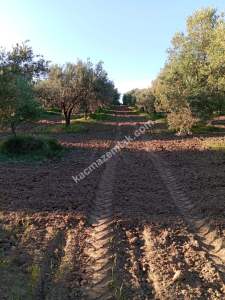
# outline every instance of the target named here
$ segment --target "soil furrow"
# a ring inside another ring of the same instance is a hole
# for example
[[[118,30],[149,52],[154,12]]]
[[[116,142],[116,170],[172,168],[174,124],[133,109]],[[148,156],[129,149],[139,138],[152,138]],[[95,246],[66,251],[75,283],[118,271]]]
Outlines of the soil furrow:
[[[116,255],[115,266],[114,266],[116,275],[114,284],[116,291],[117,299],[130,299],[141,300],[154,299],[154,291],[152,285],[148,279],[148,275],[145,262],[143,246],[144,242],[142,238],[139,233],[140,231],[136,227],[132,225],[127,221],[121,219],[116,221],[115,228],[115,236],[114,247]]]
[[[169,134],[162,135],[162,130],[156,126],[157,134],[151,130],[129,143],[124,143],[121,152],[96,169],[76,184],[70,176],[77,176],[109,150],[117,140],[122,142],[122,137],[134,137],[138,127],[144,124],[144,117],[131,112],[129,108],[120,107],[113,113],[114,121],[107,123],[101,122],[93,124],[93,128],[86,134],[58,135],[61,142],[75,149],[58,162],[47,162],[35,168],[29,164],[2,165],[2,173],[5,179],[0,178],[1,194],[0,208],[2,212],[0,218],[0,298],[4,300],[12,299],[63,300],[105,300],[109,299],[128,300],[222,300],[225,294],[225,274],[224,211],[222,203],[224,198],[224,155],[199,153],[201,139],[173,137]],[[219,209],[213,210],[213,206],[219,205]]]
[[[39,282],[37,286],[36,292],[35,299],[39,300],[43,300],[48,299],[48,295],[54,280],[54,275],[60,263],[61,259],[63,255],[63,251],[65,244],[65,234],[64,230],[59,230],[54,237],[49,243],[47,248],[46,251],[45,257],[41,267],[40,273],[40,277]]]
[[[159,172],[175,204],[179,209],[185,220],[195,232],[204,249],[208,255],[213,261],[220,272],[223,280],[225,283],[225,270],[224,266],[225,260],[225,250],[224,246],[225,241],[222,237],[218,236],[217,231],[210,225],[208,220],[201,217],[195,210],[195,206],[188,197],[184,193],[180,184],[177,184],[177,180],[163,160],[156,153],[149,152],[153,163]]]

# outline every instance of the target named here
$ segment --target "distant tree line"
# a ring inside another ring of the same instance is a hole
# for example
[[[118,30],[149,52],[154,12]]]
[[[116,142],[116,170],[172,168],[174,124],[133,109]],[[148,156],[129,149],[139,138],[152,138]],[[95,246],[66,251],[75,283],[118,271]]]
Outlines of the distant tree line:
[[[119,104],[119,94],[113,83],[109,78],[103,67],[103,63],[100,62],[95,65],[89,60],[85,61],[79,60],[75,63],[68,63],[64,65],[52,65],[41,56],[33,54],[33,50],[27,42],[18,44],[9,51],[2,48],[0,50],[0,125],[10,127],[14,134],[17,127],[20,123],[35,119],[39,117],[42,110],[45,109],[57,108],[61,110],[65,118],[65,124],[69,126],[73,114],[78,113],[83,113],[86,118],[93,112],[99,108],[113,104]]]
[[[137,97],[137,91],[135,90],[124,95],[123,99],[124,103],[129,103],[129,105],[139,105],[139,103],[148,102],[152,99],[156,111],[166,111],[169,127],[181,133],[190,133],[192,125],[199,121],[205,122],[209,120],[212,116],[225,113],[225,24],[224,15],[211,8],[205,8],[197,11],[187,19],[186,29],[185,33],[176,33],[172,40],[172,44],[168,51],[168,57],[164,67],[156,79],[149,90],[153,97]],[[143,92],[138,91],[139,95]]]
[[[155,112],[155,96],[151,88],[148,88],[144,89],[135,89],[128,92],[123,95],[123,99],[122,100],[124,105],[135,106],[141,111],[145,112],[150,114]]]

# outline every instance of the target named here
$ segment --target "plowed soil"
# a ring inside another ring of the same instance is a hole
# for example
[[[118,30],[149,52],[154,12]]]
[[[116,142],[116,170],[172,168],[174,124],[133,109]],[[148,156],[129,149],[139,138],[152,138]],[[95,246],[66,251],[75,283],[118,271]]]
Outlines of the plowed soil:
[[[188,299],[225,299],[225,180],[225,152],[208,150],[204,146],[204,141],[211,138],[207,135],[195,137],[181,138],[165,132],[165,125],[155,122],[150,129],[131,142],[124,145],[118,153],[77,183],[72,179],[114,146],[126,136],[134,138],[135,131],[147,121],[144,117],[136,115],[126,107],[120,107],[112,111],[112,121],[100,122],[92,125],[87,133],[61,134],[55,135],[65,146],[71,149],[62,160],[35,163],[13,162],[0,162],[0,300],[23,299],[47,300],[114,299],[168,299],[173,300]],[[220,140],[225,139],[220,133]]]

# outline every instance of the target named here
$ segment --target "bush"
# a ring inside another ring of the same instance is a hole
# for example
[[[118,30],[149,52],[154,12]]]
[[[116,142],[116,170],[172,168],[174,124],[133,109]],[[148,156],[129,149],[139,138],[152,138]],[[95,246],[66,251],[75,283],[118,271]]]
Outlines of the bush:
[[[62,153],[63,147],[59,144],[57,140],[51,139],[32,137],[34,136],[13,136],[4,141],[1,145],[0,149],[1,153],[11,157],[25,156],[33,158],[52,158],[58,156]]]
[[[195,124],[196,120],[195,120],[189,107],[185,107],[181,108],[177,111],[173,111],[168,114],[167,117],[167,121],[170,129],[175,130],[178,134],[179,135],[183,135],[190,134],[192,126]]]

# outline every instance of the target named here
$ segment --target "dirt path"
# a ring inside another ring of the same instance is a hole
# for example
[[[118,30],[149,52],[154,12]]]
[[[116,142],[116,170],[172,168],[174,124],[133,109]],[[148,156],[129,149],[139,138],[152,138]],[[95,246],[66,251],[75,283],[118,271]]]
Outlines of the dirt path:
[[[148,120],[144,117],[134,114],[126,106],[112,111],[114,120],[101,123],[85,134],[67,135],[58,135],[60,141],[73,149],[61,162],[46,162],[35,166],[28,164],[1,164],[0,189],[0,299],[89,300],[93,299],[162,300],[190,300],[202,299],[218,300],[225,299],[224,241],[225,235],[223,177],[225,170],[225,158],[223,154],[205,153],[200,148],[202,140],[198,138],[181,139],[161,132],[161,125],[147,132],[123,147],[120,152],[77,184],[72,179],[124,137],[134,137],[134,132]]]

